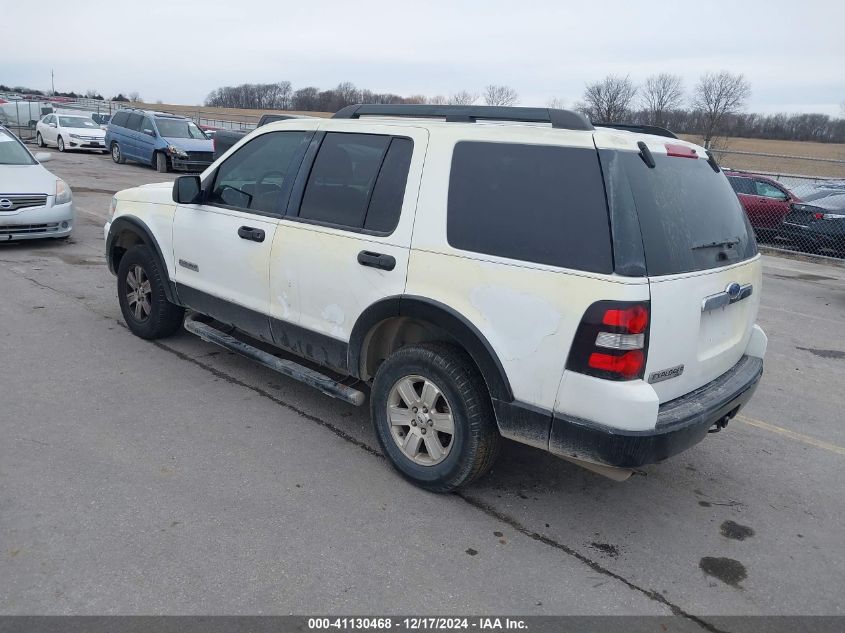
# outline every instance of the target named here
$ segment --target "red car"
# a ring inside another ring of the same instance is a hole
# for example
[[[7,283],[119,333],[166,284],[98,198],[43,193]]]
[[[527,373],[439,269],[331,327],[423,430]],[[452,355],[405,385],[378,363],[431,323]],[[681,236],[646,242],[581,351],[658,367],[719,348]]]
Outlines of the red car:
[[[751,225],[757,234],[777,231],[780,227],[783,219],[790,211],[790,203],[802,201],[780,183],[763,176],[742,172],[724,171],[745,210]]]

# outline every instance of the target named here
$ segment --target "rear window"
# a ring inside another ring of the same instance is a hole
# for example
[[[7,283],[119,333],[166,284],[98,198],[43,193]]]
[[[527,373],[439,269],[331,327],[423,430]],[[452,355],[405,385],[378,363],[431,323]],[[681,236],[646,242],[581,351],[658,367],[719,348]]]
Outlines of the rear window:
[[[457,249],[525,261],[593,272],[610,273],[613,269],[609,223],[599,162],[595,149],[485,142],[458,142],[454,149],[448,195],[447,236],[449,244]]]
[[[600,154],[614,226],[614,243],[618,261],[633,249],[630,231],[616,231],[617,225],[635,216],[639,225],[646,268],[649,276],[676,274],[720,267],[751,258],[757,254],[757,247],[752,231],[734,190],[723,173],[714,171],[706,160],[672,157],[654,153],[655,167],[650,169],[637,152],[601,150]]]

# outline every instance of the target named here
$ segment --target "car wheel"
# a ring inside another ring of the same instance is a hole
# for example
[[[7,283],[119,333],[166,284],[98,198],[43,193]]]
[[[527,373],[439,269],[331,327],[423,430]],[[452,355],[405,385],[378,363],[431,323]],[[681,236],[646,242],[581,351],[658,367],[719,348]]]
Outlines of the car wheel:
[[[113,142],[110,149],[112,159],[115,163],[120,164],[125,164],[125,160],[118,144],[119,143]]]
[[[65,150],[65,144],[63,138],[59,135],[57,142],[58,151],[60,152],[64,152]]]
[[[131,248],[122,258],[118,267],[117,284],[119,303],[126,324],[135,335],[145,339],[163,338],[173,334],[183,325],[184,309],[168,301],[164,289],[165,273],[151,249],[145,245],[139,245]]]
[[[371,415],[377,437],[383,451],[395,468],[406,478],[417,485],[433,492],[449,492],[476,479],[489,469],[497,456],[501,440],[496,425],[491,401],[485,383],[469,356],[459,348],[439,343],[427,343],[402,348],[385,360],[376,373],[371,394]]]
[[[157,171],[161,173],[168,173],[168,164],[166,155],[162,152],[156,152],[155,157],[155,166]]]
[[[42,148],[46,147],[46,145],[43,140],[42,136],[40,132],[39,131],[36,135],[36,143],[38,147]]]

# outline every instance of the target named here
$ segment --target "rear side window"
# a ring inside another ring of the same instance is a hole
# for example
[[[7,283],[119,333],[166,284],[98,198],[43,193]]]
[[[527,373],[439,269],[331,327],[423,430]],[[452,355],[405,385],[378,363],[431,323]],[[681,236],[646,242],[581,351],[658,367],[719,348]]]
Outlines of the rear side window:
[[[736,193],[743,194],[754,195],[756,191],[753,181],[749,178],[730,176],[728,177],[729,182]]]
[[[594,272],[609,273],[614,271],[608,215],[599,161],[595,149],[485,142],[458,142],[454,149],[448,195],[447,234],[449,243],[453,248],[531,262]]]
[[[368,230],[388,234],[396,227],[401,209],[413,146],[412,140],[381,135],[344,133],[328,133],[323,140],[307,181],[299,211],[301,219],[347,228]]]
[[[116,113],[112,119],[111,123],[117,126],[126,127],[128,117],[128,113],[121,111]]]
[[[735,192],[722,172],[714,172],[706,160],[675,157],[654,153],[655,167],[649,168],[637,152],[601,150],[600,154],[615,223],[617,217],[630,216],[633,209],[640,228],[647,272],[649,276],[669,275],[721,267],[753,257],[757,252],[756,242]],[[616,244],[617,251],[623,246]]]

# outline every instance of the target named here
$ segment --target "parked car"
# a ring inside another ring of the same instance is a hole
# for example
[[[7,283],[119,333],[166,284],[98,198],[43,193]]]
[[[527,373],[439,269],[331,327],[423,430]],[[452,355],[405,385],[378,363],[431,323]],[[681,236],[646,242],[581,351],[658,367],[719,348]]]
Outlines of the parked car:
[[[50,159],[50,153],[40,153],[33,156],[25,145],[9,130],[0,125],[0,242],[14,240],[45,238],[65,238],[71,235],[74,223],[74,211],[71,188],[65,182],[51,173],[40,164]]]
[[[214,158],[215,160],[221,156],[233,146],[251,132],[250,131],[238,130],[232,130],[218,129],[214,136]],[[270,114],[263,114],[259,120],[256,129],[272,122],[300,118],[308,118],[300,115]]]
[[[845,194],[845,181],[837,180],[831,180],[817,183],[800,197],[802,202],[809,202],[832,196],[841,195]]]
[[[781,183],[766,177],[743,172],[727,171],[725,172],[747,215],[751,225],[760,237],[773,237],[781,225],[783,219],[790,210],[790,204],[802,201]]]
[[[672,137],[597,128],[579,113],[541,108],[370,105],[345,108],[330,119],[303,118],[262,125],[204,174],[121,191],[114,197],[104,231],[108,266],[117,277],[118,302],[130,331],[151,340],[185,329],[347,402],[361,405],[366,396],[355,380],[370,385],[370,414],[383,452],[403,477],[440,493],[467,484],[491,467],[502,436],[534,446],[616,479],[685,450],[726,425],[752,395],[762,373],[767,338],[756,322],[763,271],[756,243],[731,185],[706,149]],[[266,352],[268,344],[302,357],[300,364]]]
[[[105,133],[89,116],[78,114],[71,114],[53,113],[43,117],[36,125],[36,142],[39,147],[45,147],[49,145],[55,145],[61,153],[71,149],[96,150],[106,152],[104,139]]]
[[[800,246],[807,248],[812,251],[823,249],[829,249],[841,254],[845,252],[845,194],[838,194],[824,197],[811,202],[793,203],[790,211],[784,218],[778,234],[790,239]]]
[[[101,129],[106,130],[109,122],[111,118],[111,114],[96,113],[92,113],[91,116],[92,119]]]
[[[122,164],[128,159],[152,166],[162,173],[172,170],[196,172],[201,172],[211,164],[213,157],[213,143],[194,123],[185,117],[165,113],[129,108],[116,112],[108,124],[105,141],[114,162]]]

